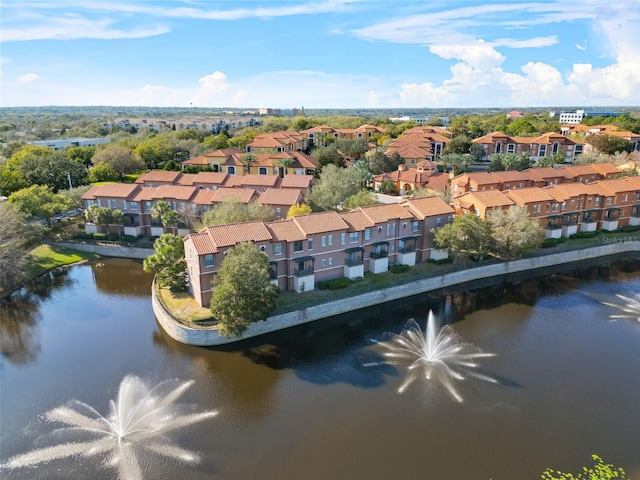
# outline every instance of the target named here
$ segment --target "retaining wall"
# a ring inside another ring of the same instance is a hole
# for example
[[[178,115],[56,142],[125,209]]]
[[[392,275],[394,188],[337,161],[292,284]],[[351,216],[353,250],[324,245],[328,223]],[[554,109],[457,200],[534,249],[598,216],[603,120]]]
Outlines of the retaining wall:
[[[178,342],[198,346],[210,346],[221,345],[310,322],[394,300],[476,280],[554,266],[559,264],[578,263],[588,259],[640,252],[640,241],[630,241],[604,245],[588,249],[578,250],[512,261],[462,270],[416,281],[411,283],[374,291],[335,301],[321,304],[297,311],[271,317],[265,321],[252,324],[241,338],[229,338],[220,335],[217,329],[191,328],[174,320],[166,311],[160,301],[156,297],[154,288],[152,292],[152,305],[158,321],[167,334]]]
[[[154,249],[134,247],[126,247],[118,245],[104,244],[97,243],[97,244],[63,242],[52,242],[52,244],[61,246],[67,248],[95,253],[102,256],[111,257],[116,257],[138,259],[144,259],[155,253]]]

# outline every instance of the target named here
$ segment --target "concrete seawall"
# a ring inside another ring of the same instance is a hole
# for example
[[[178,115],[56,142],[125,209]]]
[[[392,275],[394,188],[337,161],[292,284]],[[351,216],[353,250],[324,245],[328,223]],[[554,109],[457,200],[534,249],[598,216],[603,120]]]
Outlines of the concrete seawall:
[[[551,267],[562,264],[579,263],[589,259],[625,254],[640,253],[640,240],[608,244],[594,248],[566,252],[484,266],[448,273],[438,276],[415,281],[411,283],[374,291],[339,300],[321,304],[297,311],[271,317],[265,321],[252,324],[241,338],[229,338],[220,335],[217,329],[191,328],[174,320],[155,295],[155,288],[152,292],[152,306],[158,321],[167,334],[177,341],[185,344],[197,346],[213,346],[227,344],[279,330],[402,298],[486,278]]]
[[[114,257],[138,259],[145,259],[156,252],[152,248],[127,247],[116,245],[95,243],[97,244],[90,243],[52,242],[52,244],[67,248],[95,253],[102,256],[109,257]]]

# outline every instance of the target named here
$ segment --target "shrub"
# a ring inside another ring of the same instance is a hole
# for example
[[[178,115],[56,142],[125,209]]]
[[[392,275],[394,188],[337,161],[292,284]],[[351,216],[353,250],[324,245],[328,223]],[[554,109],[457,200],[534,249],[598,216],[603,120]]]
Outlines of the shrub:
[[[452,263],[454,259],[453,257],[448,257],[446,258],[445,258],[437,260],[432,259],[428,259],[427,262],[430,263],[437,265]]]
[[[84,232],[78,232],[73,235],[73,238],[76,239],[93,239],[95,234],[86,232],[82,231]]]
[[[138,237],[130,235],[122,235],[121,240],[122,238],[122,241],[130,242],[134,242],[137,241]]]
[[[548,238],[544,240],[541,246],[543,247],[541,248],[548,248],[557,246],[559,242],[559,239],[553,238]]]
[[[324,281],[318,282],[318,288],[320,289],[337,290],[347,288],[351,283],[350,279],[346,277]]]
[[[92,235],[95,240],[105,240],[108,238],[108,234],[106,233],[96,233]]]
[[[120,235],[118,233],[112,232],[108,234],[108,239],[111,241],[116,241],[120,239]]]
[[[405,272],[409,270],[410,266],[409,265],[399,264],[395,264],[397,265],[392,265],[389,269],[391,273],[397,274]]]

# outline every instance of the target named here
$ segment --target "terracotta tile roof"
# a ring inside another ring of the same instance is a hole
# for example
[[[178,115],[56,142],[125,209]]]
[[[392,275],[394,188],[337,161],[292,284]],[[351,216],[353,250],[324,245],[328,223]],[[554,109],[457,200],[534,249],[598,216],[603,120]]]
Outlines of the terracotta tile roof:
[[[158,182],[167,183],[176,183],[181,175],[181,173],[174,171],[153,170],[141,175],[136,181],[136,183],[154,183]]]
[[[637,175],[633,176],[623,177],[622,180],[624,180],[636,186],[636,188],[640,188],[640,175]]]
[[[154,198],[154,194],[158,187],[141,187],[134,196],[131,200],[139,202],[148,201],[152,201]]]
[[[596,194],[596,191],[590,186],[594,183],[585,184],[578,182],[574,183],[565,183],[554,186],[559,190],[562,191],[571,196],[587,195],[591,195]]]
[[[308,235],[341,230],[346,230],[348,226],[345,221],[341,218],[339,214],[333,211],[322,212],[293,217],[293,221],[297,224],[300,229]]]
[[[248,203],[255,198],[257,198],[257,193],[254,189],[248,188],[228,188],[224,187],[213,191],[212,202],[217,203],[234,199],[241,203],[247,204]]]
[[[541,167],[537,168],[530,168],[522,171],[523,174],[528,178],[533,181],[539,181],[558,178],[562,178],[563,174],[557,170],[551,167]]]
[[[551,201],[555,199],[542,189],[537,187],[532,188],[526,188],[510,190],[505,192],[504,193],[516,203],[520,205],[525,205],[529,203]]]
[[[454,209],[440,198],[436,196],[426,197],[415,199],[411,199],[407,200],[401,204],[403,207],[409,209],[418,219],[422,219],[433,216],[449,215],[454,213]]]
[[[349,227],[349,232],[362,231],[366,228],[370,228],[375,226],[375,223],[366,215],[360,210],[351,210],[353,211],[345,212],[339,214]]]
[[[595,183],[600,185],[605,188],[606,188],[615,193],[620,193],[633,191],[638,189],[634,187],[633,183],[620,178],[620,179],[599,180]]]
[[[550,186],[541,187],[543,191],[548,194],[554,199],[559,202],[563,202],[573,197],[574,198],[579,195],[572,194],[564,190],[558,188],[557,189],[558,185],[548,185]]]
[[[111,184],[105,184],[96,188],[96,190],[92,192],[94,198],[117,198],[126,199],[131,196],[135,196],[135,192],[141,187],[136,184],[130,184],[115,183]]]
[[[578,176],[591,175],[595,175],[599,173],[595,171],[587,165],[571,165],[569,166],[563,166],[558,168],[558,171],[563,174],[567,178],[574,178]]]
[[[187,159],[181,162],[182,165],[190,165],[205,166],[209,165],[208,158],[204,155],[200,155],[195,157]]]
[[[201,233],[193,233],[186,236],[183,240],[183,243],[190,239],[193,243],[195,249],[198,255],[214,254],[219,252],[218,248],[210,237],[205,231]]]
[[[228,173],[218,172],[199,172],[194,176],[192,183],[195,185],[224,185],[229,177]]]
[[[616,174],[621,173],[621,170],[613,164],[606,162],[600,163],[593,163],[588,165],[588,167],[596,171],[597,173],[605,175],[608,174]]]
[[[239,154],[240,155],[244,154],[244,151],[236,148],[227,148],[223,149],[219,149],[203,154],[207,157],[210,157],[216,159],[221,159],[229,157],[235,154]]]
[[[199,189],[195,196],[192,200],[193,203],[200,205],[213,205],[213,197],[217,190],[203,189]]]
[[[400,145],[402,146],[393,147],[389,146],[385,151],[386,156],[392,155],[396,151],[401,158],[417,159],[426,159],[433,156],[431,155],[430,145],[428,150],[412,145]]]
[[[280,189],[268,188],[267,190],[259,194],[258,203],[265,205],[280,205],[291,206],[302,202],[303,196],[300,190],[291,188],[292,189]]]
[[[189,174],[183,173],[178,182],[179,185],[190,186],[194,185],[193,184],[193,180],[195,179],[196,175],[197,174]]]
[[[515,203],[501,191],[494,190],[492,191],[483,191],[469,192],[461,196],[473,203],[480,203],[488,208],[509,206]]]
[[[280,188],[285,188],[308,189],[315,183],[313,175],[285,175],[280,184]]]
[[[81,199],[84,200],[95,199],[95,198],[94,194],[102,187],[100,186],[91,186],[89,190],[82,195]]]
[[[292,218],[284,220],[265,223],[272,235],[273,240],[280,242],[285,241],[290,242],[302,240],[306,238],[305,234],[293,220]]]
[[[357,210],[361,211],[371,219],[376,224],[385,222],[394,219],[409,219],[413,218],[413,214],[405,209],[400,203],[396,203],[392,204],[384,204],[361,207]]]
[[[257,242],[264,241],[269,241],[273,238],[270,232],[262,221],[245,222],[232,224],[212,226],[204,228],[200,233],[206,232],[215,245],[219,248],[230,247],[242,242],[249,241]]]
[[[519,171],[515,170],[509,170],[505,171],[501,171],[493,172],[488,173],[494,178],[502,183],[507,182],[516,182],[520,181],[525,182],[527,181],[527,177]]]
[[[248,174],[241,177],[240,184],[245,187],[277,187],[279,183],[280,179],[278,175],[266,175],[252,174]]]
[[[242,185],[242,176],[240,175],[229,175],[225,183],[226,188],[227,187],[241,187]]]
[[[473,143],[483,144],[484,143],[494,143],[500,141],[510,143],[517,143],[510,136],[502,132],[494,132],[472,140]]]
[[[458,184],[457,179],[468,179],[468,183],[474,183],[478,185],[495,184],[499,183],[499,181],[489,173],[485,172],[471,172],[469,173],[464,173],[457,176],[452,179],[452,184],[455,180]],[[466,180],[464,183],[467,184]]]
[[[191,186],[167,185],[162,185],[157,187],[152,195],[152,199],[173,199],[183,201],[188,201],[197,194],[198,188]]]

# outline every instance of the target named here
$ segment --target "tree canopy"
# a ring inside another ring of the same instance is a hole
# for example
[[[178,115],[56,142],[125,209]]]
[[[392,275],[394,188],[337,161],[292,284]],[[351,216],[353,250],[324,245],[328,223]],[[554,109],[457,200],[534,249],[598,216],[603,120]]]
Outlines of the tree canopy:
[[[612,155],[618,152],[632,152],[634,147],[632,142],[624,138],[612,135],[602,134],[593,134],[588,136],[587,141],[600,153]]]
[[[258,250],[256,246],[249,242],[243,242],[228,251],[218,270],[213,282],[213,294],[210,305],[211,312],[220,323],[220,330],[222,335],[233,337],[241,336],[249,327],[251,323],[266,320],[271,312],[275,309],[278,289],[275,285],[271,284],[268,269],[269,262],[267,256]]]
[[[23,238],[24,222],[20,214],[14,206],[5,202],[0,202],[0,298],[4,298],[19,286],[24,276],[25,266],[25,260],[27,252],[23,245]]]
[[[238,197],[230,196],[208,211],[202,217],[200,227],[219,225],[242,222],[254,220],[270,221],[275,219],[275,211],[272,206],[259,204],[255,201],[251,201],[246,205],[240,201]]]
[[[512,170],[522,171],[531,167],[531,162],[529,154],[525,152],[520,153],[492,154],[490,157],[491,163],[486,171],[490,172]]]
[[[404,164],[404,160],[397,152],[393,152],[389,157],[380,150],[376,150],[366,155],[370,163],[370,170],[373,175],[377,175],[388,172],[392,172],[398,169],[399,166]]]
[[[295,204],[290,207],[287,213],[287,217],[285,218],[291,218],[289,217],[304,215],[312,213],[311,209],[308,205],[304,204]]]
[[[8,200],[11,204],[15,205],[18,210],[26,215],[45,220],[48,226],[51,226],[53,216],[64,211],[69,208],[72,204],[70,200],[53,192],[51,188],[47,186],[34,185],[28,188],[20,190],[11,194]]]
[[[156,253],[146,258],[143,263],[143,267],[146,272],[155,273],[159,286],[164,288],[168,288],[172,291],[186,291],[187,287],[187,274],[186,261],[184,257],[184,248],[182,237],[169,234],[163,234],[154,241],[154,249]]]
[[[349,197],[357,193],[360,189],[360,178],[358,173],[353,169],[340,168],[335,165],[327,165],[322,170],[319,181],[314,185],[306,198],[306,202],[310,205],[313,211],[337,210],[341,209],[343,202]]]
[[[98,151],[97,151],[92,160],[95,165],[104,164],[108,165],[112,171],[116,173],[122,183],[125,174],[137,172],[145,168],[145,163],[135,157],[130,149],[117,144],[110,144]]]

